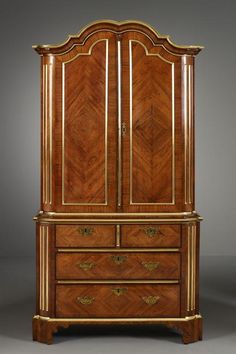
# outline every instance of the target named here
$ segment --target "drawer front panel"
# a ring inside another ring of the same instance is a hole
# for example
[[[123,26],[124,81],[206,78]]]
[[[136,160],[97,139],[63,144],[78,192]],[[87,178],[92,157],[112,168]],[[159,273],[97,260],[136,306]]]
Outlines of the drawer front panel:
[[[140,279],[179,279],[180,275],[180,255],[177,253],[142,253],[138,252],[130,253],[126,252],[98,253],[92,253],[58,253],[56,262],[57,270],[57,279]]]
[[[181,243],[181,225],[125,225],[121,227],[121,243],[123,247],[179,247]]]
[[[93,317],[139,317],[143,318],[154,317],[178,317],[180,314],[180,290],[178,284],[167,285],[151,284],[140,285],[132,284],[120,284],[80,285],[58,285],[56,291],[56,317],[82,317],[86,318]]]
[[[59,247],[115,247],[115,225],[105,225],[107,226],[101,225],[56,225],[56,246]]]

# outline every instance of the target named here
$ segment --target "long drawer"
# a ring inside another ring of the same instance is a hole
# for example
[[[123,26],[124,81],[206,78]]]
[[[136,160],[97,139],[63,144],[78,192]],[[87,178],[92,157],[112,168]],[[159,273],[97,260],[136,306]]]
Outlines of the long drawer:
[[[155,284],[147,284],[143,285],[131,284],[119,284],[79,285],[57,285],[56,290],[56,317],[82,317],[86,318],[93,317],[137,317],[141,318],[150,317],[178,317],[180,314],[180,290],[178,284],[165,285]]]
[[[115,225],[56,225],[56,246],[59,247],[115,247]]]
[[[121,243],[122,247],[179,247],[181,242],[181,225],[121,225]]]
[[[144,253],[140,252],[105,252],[71,253],[58,253],[56,259],[56,273],[57,279],[180,279],[180,254],[178,253],[164,252],[166,253],[148,252]]]

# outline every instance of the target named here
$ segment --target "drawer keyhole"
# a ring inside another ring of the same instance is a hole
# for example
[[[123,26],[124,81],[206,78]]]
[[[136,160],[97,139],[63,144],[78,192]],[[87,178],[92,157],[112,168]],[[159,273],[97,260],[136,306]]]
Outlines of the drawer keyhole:
[[[127,288],[123,288],[117,287],[118,288],[113,288],[112,291],[116,296],[119,296],[124,294],[124,292],[128,290]]]
[[[160,233],[159,229],[156,227],[147,227],[143,229],[144,233],[150,238],[154,238],[156,236]]]
[[[79,227],[78,229],[79,233],[83,236],[90,236],[94,231],[94,229],[90,227]]]
[[[119,255],[114,255],[110,257],[112,258],[111,259],[115,262],[114,263],[118,265],[122,264],[127,260],[127,256]]]

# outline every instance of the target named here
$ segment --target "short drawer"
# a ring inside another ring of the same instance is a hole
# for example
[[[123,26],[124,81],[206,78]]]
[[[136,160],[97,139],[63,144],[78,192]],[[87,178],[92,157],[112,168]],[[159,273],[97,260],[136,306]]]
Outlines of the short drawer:
[[[88,252],[84,253],[58,253],[56,260],[56,273],[57,279],[129,279],[180,279],[180,253],[157,253],[148,252],[144,253],[138,252],[134,252],[130,253],[126,252]]]
[[[181,243],[181,225],[125,225],[121,227],[121,243],[122,247],[179,247]]]
[[[56,225],[56,246],[59,247],[115,247],[115,225]]]
[[[178,284],[125,284],[119,284],[67,285],[57,285],[56,290],[56,317],[78,317],[82,318],[97,317],[103,318],[130,317],[138,318],[161,317],[179,317],[180,313],[180,290]]]

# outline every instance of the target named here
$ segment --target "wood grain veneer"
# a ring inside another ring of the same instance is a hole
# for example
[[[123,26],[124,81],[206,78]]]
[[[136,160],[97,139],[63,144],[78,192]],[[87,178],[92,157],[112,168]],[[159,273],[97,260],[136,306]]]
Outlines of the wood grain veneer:
[[[180,294],[178,285],[136,285],[122,284],[108,285],[92,285],[88,286],[84,285],[73,285],[67,286],[58,284],[56,292],[57,292],[56,313],[58,317],[134,317],[153,317],[157,316],[162,317],[166,316],[171,317],[175,317],[179,316],[179,300]],[[159,296],[157,301],[154,305],[147,304],[143,298],[149,296]],[[81,304],[77,297],[82,298],[86,296],[93,299],[91,304]],[[125,291],[120,295],[117,296],[113,291],[119,287]]]
[[[123,247],[179,247],[181,243],[181,225],[121,225],[121,243]],[[150,234],[147,233],[150,229]],[[153,234],[151,233],[154,229]]]
[[[171,254],[173,253],[148,253],[134,252],[130,253],[126,252],[98,253],[61,253],[57,254],[56,269],[56,273],[57,279],[179,279],[180,273],[180,257],[178,253]]]
[[[195,168],[194,151],[195,147],[194,114],[194,59],[202,48],[198,46],[177,46],[166,36],[162,36],[149,25],[136,21],[98,21],[84,28],[78,35],[70,36],[64,43],[57,45],[35,46],[35,50],[41,55],[41,193],[40,212],[35,218],[37,223],[36,232],[36,314],[33,319],[33,340],[48,344],[52,343],[53,333],[74,324],[163,324],[180,332],[184,344],[202,339],[202,319],[199,312],[199,277],[200,217],[195,211]]]
[[[101,225],[56,225],[56,246],[59,247],[115,247],[115,237],[116,233],[115,226],[111,225],[105,225],[107,226]],[[86,229],[90,231],[86,235]]]

